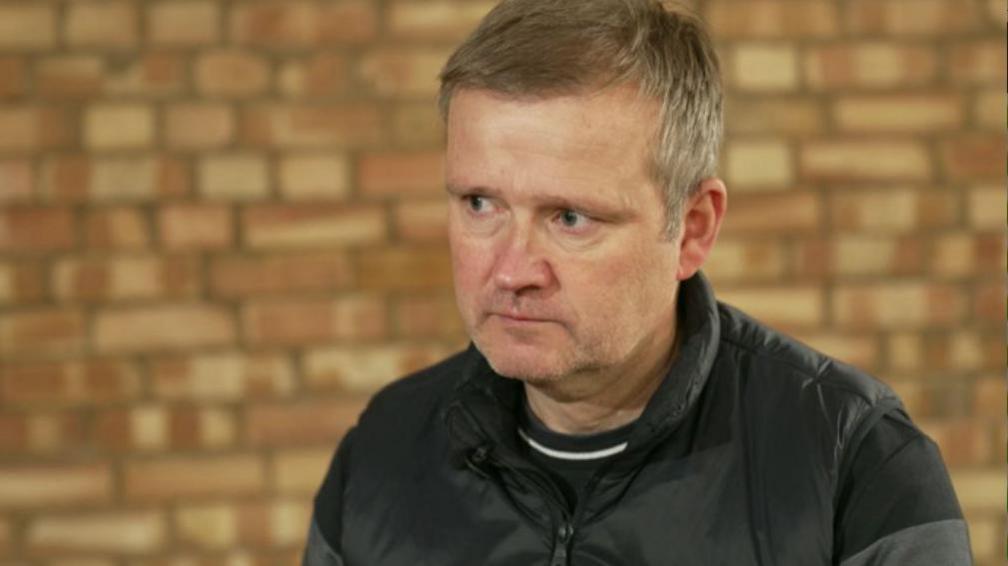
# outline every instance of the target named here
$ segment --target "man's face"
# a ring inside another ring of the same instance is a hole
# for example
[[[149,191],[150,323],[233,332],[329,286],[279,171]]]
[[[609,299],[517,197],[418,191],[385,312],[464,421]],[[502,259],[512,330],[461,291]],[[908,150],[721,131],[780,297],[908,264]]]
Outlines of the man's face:
[[[450,196],[449,229],[457,304],[472,340],[499,374],[532,382],[549,382],[582,372],[619,371],[671,347],[674,324],[679,238],[666,238],[664,230],[666,217],[661,197],[647,170],[657,119],[657,104],[640,100],[633,89],[619,88],[578,96],[515,100],[481,90],[458,90],[451,103],[447,129],[446,177]]]

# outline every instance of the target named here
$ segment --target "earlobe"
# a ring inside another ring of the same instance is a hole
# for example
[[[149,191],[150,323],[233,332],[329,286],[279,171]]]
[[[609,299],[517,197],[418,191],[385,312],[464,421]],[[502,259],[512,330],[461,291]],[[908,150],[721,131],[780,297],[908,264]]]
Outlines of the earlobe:
[[[706,260],[716,241],[727,206],[727,190],[723,181],[717,178],[709,178],[702,181],[694,195],[687,199],[683,212],[682,240],[680,244],[679,265],[677,275],[678,280],[686,280],[696,273]]]

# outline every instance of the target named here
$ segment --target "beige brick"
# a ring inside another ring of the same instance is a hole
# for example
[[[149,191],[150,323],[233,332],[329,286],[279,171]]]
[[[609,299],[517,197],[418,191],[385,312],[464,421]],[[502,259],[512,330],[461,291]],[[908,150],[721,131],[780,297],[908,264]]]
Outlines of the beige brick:
[[[442,246],[418,247],[389,248],[364,254],[358,257],[358,285],[360,289],[380,291],[404,291],[437,290],[450,288],[452,283],[451,265],[448,250]]]
[[[196,304],[181,304],[101,311],[95,318],[94,341],[96,349],[103,352],[129,352],[183,349],[205,346],[220,346],[233,344],[235,337],[234,323],[228,309],[216,306]]]
[[[246,208],[242,218],[247,243],[254,248],[269,248],[274,249],[376,243],[384,240],[386,231],[384,212],[380,208],[367,206],[299,205],[266,205]]]
[[[6,401],[13,404],[43,407],[83,406],[135,400],[139,396],[141,387],[140,376],[135,366],[127,362],[101,359],[90,359],[85,361],[9,364],[3,371],[3,395]]]
[[[950,468],[977,467],[992,464],[992,448],[993,444],[989,428],[985,423],[962,419],[935,421],[922,420],[917,422],[923,432],[935,441],[939,446],[943,461]]]
[[[394,139],[399,143],[407,145],[426,146],[436,146],[441,144],[444,137],[444,125],[440,116],[437,106],[428,102],[402,102],[394,107],[392,118],[392,126]]]
[[[290,200],[310,200],[314,201],[343,200],[347,198],[350,189],[349,176],[349,166],[345,156],[329,152],[288,155],[282,158],[280,162],[279,175],[280,189],[283,196]]]
[[[0,204],[22,202],[30,201],[35,189],[31,162],[26,159],[0,159]]]
[[[127,554],[148,554],[164,548],[167,536],[163,517],[156,511],[81,512],[66,516],[44,516],[32,519],[27,526],[26,545],[31,552],[57,553],[74,555],[102,553]]]
[[[442,198],[419,200],[401,200],[396,203],[394,220],[394,224],[397,236],[401,239],[419,242],[438,242],[445,241],[447,237],[447,225],[448,205],[446,199]]]
[[[163,459],[126,462],[124,475],[126,497],[131,500],[142,501],[205,497],[236,496],[261,492],[265,485],[265,471],[262,461],[255,455],[230,455],[226,456]]]
[[[183,507],[177,510],[174,517],[176,530],[181,541],[201,548],[222,549],[234,545],[237,539],[237,520],[234,508],[228,505],[220,504],[213,505],[203,505],[196,507]]]
[[[394,36],[405,39],[416,39],[434,42],[443,42],[447,40],[461,40],[477,27],[479,22],[493,6],[494,2],[485,0],[475,1],[439,0],[432,2],[423,2],[412,0],[401,0],[393,3],[389,8],[387,28]]]
[[[741,134],[805,134],[821,132],[825,129],[825,122],[819,101],[808,98],[774,96],[767,98],[760,98],[749,95],[732,96],[729,92],[725,101],[727,119],[725,125],[728,135]]]
[[[5,132],[5,136],[0,136],[0,151],[35,151],[60,147],[68,144],[72,137],[72,123],[66,111],[62,109],[51,107],[23,106],[10,106],[0,105],[0,131]]]
[[[764,187],[781,189],[787,188],[794,182],[793,173],[794,169],[792,151],[785,142],[777,140],[747,140],[731,142],[727,149],[727,180],[732,188]]]
[[[1004,509],[1003,501],[1006,490],[1006,480],[1004,472],[999,467],[988,470],[956,470],[951,473],[952,482],[961,505],[966,511],[988,511],[1001,513]]]
[[[143,212],[139,209],[126,207],[108,207],[89,211],[85,217],[85,226],[84,230],[86,246],[93,249],[112,250],[140,250],[149,247],[151,239],[149,223]]]
[[[296,0],[282,3],[259,1],[237,6],[232,13],[230,30],[231,36],[236,42],[265,46],[276,49],[297,48],[326,45],[356,44],[373,38],[377,30],[377,16],[374,4],[360,0],[354,0],[332,4],[319,4]]]
[[[396,302],[395,307],[396,335],[411,339],[428,340],[435,338],[447,338],[460,345],[458,349],[462,348],[468,340],[453,297],[449,294],[437,293],[430,295],[411,295]]]
[[[62,56],[48,57],[39,62],[36,73],[36,88],[39,93],[49,97],[60,98],[83,98],[96,96],[101,93],[104,83],[105,65],[101,57],[85,55]]]
[[[792,233],[796,231],[812,231],[819,227],[821,214],[817,195],[807,191],[785,191],[765,194],[745,193],[734,196],[731,213],[725,217],[722,233],[729,236],[746,233],[753,234]]]
[[[36,309],[34,310],[21,310],[0,316],[0,355],[7,357],[50,355],[65,356],[79,353],[84,348],[86,332],[84,318],[81,312],[71,309]]]
[[[168,416],[164,407],[152,406],[135,406],[129,410],[129,423],[128,428],[131,438],[130,446],[138,450],[162,450],[168,446]]]
[[[286,105],[282,104],[252,105],[243,109],[241,120],[242,139],[253,145],[274,145],[289,148],[301,148],[314,147],[327,149],[367,146],[379,143],[383,138],[382,119],[377,107],[367,103],[325,104]]]
[[[206,0],[171,0],[157,3],[149,8],[147,14],[147,30],[153,43],[172,46],[187,45],[201,45],[215,42],[218,38],[219,12],[217,4]]]
[[[152,386],[154,394],[161,398],[172,400],[217,401],[235,401],[247,398],[276,397],[290,395],[295,387],[293,369],[289,360],[275,354],[258,354],[248,355],[235,352],[225,352],[183,357],[159,358],[151,364]]]
[[[896,281],[898,282],[838,286],[834,291],[832,305],[833,320],[843,327],[897,329],[930,327],[953,324],[960,321],[965,311],[965,296],[955,287],[946,285]]]
[[[253,54],[239,51],[217,51],[201,55],[196,62],[194,73],[197,90],[203,94],[213,96],[240,96],[260,93],[268,87],[270,80],[270,70],[266,60]]]
[[[744,238],[724,238],[717,243],[704,266],[704,272],[714,283],[730,281],[778,280],[783,274],[787,263],[782,244],[776,241]]]
[[[131,104],[103,104],[86,109],[84,119],[84,142],[89,148],[101,150],[106,149],[123,149],[148,147],[154,142],[154,110],[147,105]]]
[[[731,0],[714,0],[706,4],[705,18],[714,37],[719,38],[771,38],[794,37],[828,37],[836,34],[838,18],[836,10],[832,3],[820,0],[754,0],[743,2]]]
[[[444,159],[443,152],[395,152],[367,153],[361,157],[358,167],[358,184],[365,195],[373,195],[377,196],[397,194],[406,195],[443,195],[443,171]]]
[[[310,503],[305,501],[283,500],[272,503],[269,512],[269,524],[270,540],[277,545],[300,545],[304,536],[304,531],[311,523],[313,507]]]
[[[183,162],[170,158],[142,157],[114,157],[96,159],[91,163],[87,198],[101,202],[143,201],[184,196],[189,192],[188,170]]]
[[[980,127],[995,130],[1004,130],[1008,124],[1008,112],[1006,112],[1006,107],[1008,103],[1005,92],[1000,89],[993,89],[981,92],[976,95],[974,105],[974,117],[975,121]]]
[[[135,3],[118,0],[84,0],[74,2],[68,5],[65,17],[64,34],[68,44],[75,47],[130,48],[138,42],[138,16]]]
[[[328,291],[347,288],[351,285],[353,274],[347,258],[344,254],[333,251],[292,253],[254,257],[237,256],[215,259],[211,265],[210,284],[215,294],[226,297],[306,292],[311,291]]]
[[[236,125],[233,113],[229,107],[224,104],[191,102],[171,105],[165,110],[165,140],[170,147],[182,149],[206,149],[222,147],[232,143],[236,134]]]
[[[43,509],[110,502],[111,497],[112,475],[108,466],[92,465],[66,465],[58,467],[45,467],[37,466],[8,466],[0,469],[0,508],[38,508]]]
[[[21,50],[37,50],[50,48],[54,46],[56,41],[56,21],[55,6],[41,3],[9,3],[0,6],[0,50],[8,51]]]
[[[797,52],[794,47],[783,45],[755,44],[744,44],[736,47],[732,55],[732,70],[733,86],[746,91],[773,92],[792,90],[798,86],[798,75]]]
[[[139,55],[121,67],[114,67],[106,71],[105,92],[110,95],[119,96],[161,98],[172,96],[188,88],[189,76],[188,58],[178,53],[156,51]]]
[[[68,450],[80,447],[86,442],[84,433],[85,425],[84,421],[79,414],[57,413],[34,413],[28,418],[27,431],[29,449],[35,454],[44,454],[63,455]]]
[[[830,195],[829,209],[832,214],[832,224],[839,230],[873,231],[889,233],[907,232],[919,227],[948,227],[956,221],[958,212],[956,195],[947,191],[919,191],[897,187],[880,187],[872,190],[858,191],[838,191]]]
[[[955,130],[962,126],[964,115],[962,102],[959,97],[952,95],[877,95],[873,96],[853,96],[840,98],[833,106],[833,113],[835,121],[842,130],[853,132],[886,132],[909,133]]]
[[[719,299],[735,306],[769,324],[789,328],[809,328],[821,325],[824,320],[825,303],[822,289],[812,287],[791,287],[776,286],[764,288],[729,288],[719,289]]]
[[[1004,408],[1008,394],[1005,379],[999,375],[995,375],[988,377],[983,377],[977,380],[974,388],[973,414],[980,418],[1002,419],[1004,412]]]
[[[399,97],[428,97],[437,93],[439,88],[438,75],[450,52],[446,49],[413,48],[408,49],[383,48],[364,55],[361,64],[360,73],[366,84],[380,96]]]
[[[928,37],[945,34],[957,34],[974,29],[978,21],[978,15],[974,4],[960,2],[953,0],[855,0],[845,5],[845,18],[849,31],[858,34],[882,34],[892,36],[908,35]]]
[[[895,275],[911,273],[920,268],[922,252],[920,243],[917,238],[897,238],[880,235],[838,235],[831,243],[831,272],[838,275],[852,276],[873,275]]]
[[[125,256],[108,259],[84,258],[78,257],[59,260],[53,268],[52,287],[57,298],[68,300],[112,300],[162,298],[194,296],[198,292],[200,283],[199,265],[195,258],[188,258],[165,256]]]
[[[895,44],[869,42],[811,48],[805,53],[805,74],[808,84],[817,89],[828,90],[847,88],[866,88],[877,89],[904,86],[918,86],[930,83],[935,79],[938,67],[937,57],[934,50],[924,47],[903,46]]]
[[[332,456],[332,448],[306,449],[280,451],[274,454],[272,462],[272,476],[276,483],[275,487],[279,492],[287,494],[312,495],[316,492],[324,477]]]
[[[269,171],[265,156],[252,153],[232,153],[202,158],[199,163],[198,175],[200,192],[207,200],[257,200],[269,195]]]
[[[847,141],[840,140],[813,142],[803,145],[800,154],[800,161],[803,176],[819,180],[846,181],[866,180],[871,181],[886,181],[903,180],[924,181],[930,179],[932,174],[931,160],[923,144],[907,141]]]
[[[976,229],[1004,229],[1008,220],[1006,198],[1004,187],[1000,185],[993,185],[989,186],[980,186],[971,188],[968,193],[968,205],[969,225]]]
[[[350,66],[345,55],[332,53],[323,53],[307,59],[292,60],[285,63],[279,71],[277,82],[281,91],[288,96],[303,97],[324,97],[344,94],[351,84]]]
[[[250,343],[261,345],[292,345],[316,343],[329,343],[335,340],[376,339],[386,336],[386,311],[383,302],[376,297],[368,296],[350,296],[334,300],[328,299],[292,299],[254,302],[245,307],[242,316],[243,334]]]
[[[309,351],[305,358],[305,372],[306,384],[310,389],[347,391],[363,393],[373,392],[394,380],[435,363],[450,353],[443,345],[391,344],[382,346],[356,347],[340,347]]]
[[[1005,522],[1003,518],[992,516],[972,516],[967,512],[966,517],[968,524],[971,549],[976,564],[995,566],[1004,561],[1003,557],[1005,544],[1004,540]]]
[[[923,365],[925,359],[923,339],[919,333],[907,331],[898,331],[890,334],[886,342],[886,346],[889,358],[889,365],[893,368],[906,371],[919,370]]]
[[[954,45],[949,56],[949,68],[953,80],[958,84],[969,84],[995,86],[1005,89],[1005,77],[1008,66],[1008,56],[1005,37],[998,39],[979,40],[970,42],[961,42]]]
[[[248,406],[246,415],[244,436],[251,446],[273,446],[287,449],[298,446],[317,445],[333,446],[357,420],[358,416],[365,406],[366,398],[359,396],[343,396],[337,399],[323,400],[301,401],[294,403]]]
[[[929,259],[929,271],[941,278],[948,278],[967,277],[974,274],[977,270],[978,250],[978,239],[967,233],[952,233],[950,234],[943,234],[936,238]]]
[[[841,333],[835,333],[817,331],[798,334],[796,337],[813,348],[841,361],[869,370],[877,366],[879,357],[879,346],[878,341],[871,337]]]
[[[208,249],[219,249],[231,246],[233,241],[233,220],[231,211],[227,206],[221,205],[193,204],[182,204],[163,207],[159,215],[159,239],[167,248],[177,250]]]

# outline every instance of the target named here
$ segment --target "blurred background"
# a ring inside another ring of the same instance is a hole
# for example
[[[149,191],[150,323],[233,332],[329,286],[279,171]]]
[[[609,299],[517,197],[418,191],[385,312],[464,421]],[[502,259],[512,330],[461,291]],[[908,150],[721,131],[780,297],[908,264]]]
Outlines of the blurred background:
[[[335,446],[370,394],[392,379],[466,344],[452,299],[442,191],[442,129],[435,109],[436,75],[448,53],[493,3],[461,0],[0,0],[0,566],[248,566],[297,564],[315,491]],[[722,298],[827,352],[873,372],[900,392],[913,418],[940,444],[969,522],[979,565],[1005,564],[1005,343],[1006,0],[697,0],[687,3],[705,18],[722,54],[728,101],[722,172],[731,193],[723,235],[707,270]]]

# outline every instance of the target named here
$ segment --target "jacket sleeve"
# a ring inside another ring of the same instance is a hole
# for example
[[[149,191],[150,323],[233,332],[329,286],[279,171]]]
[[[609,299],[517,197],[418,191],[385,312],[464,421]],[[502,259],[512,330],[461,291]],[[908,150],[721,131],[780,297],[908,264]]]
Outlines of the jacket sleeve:
[[[916,428],[902,409],[895,408],[879,419],[857,447],[845,478],[841,478],[841,488],[837,506],[834,563],[840,566],[922,566],[928,565],[965,566],[972,564],[967,528],[947,472],[935,443]]]
[[[329,468],[314,501],[312,518],[301,566],[346,566],[340,546],[343,531],[342,512],[343,493],[350,459],[355,429],[351,429],[344,437],[330,464]]]

